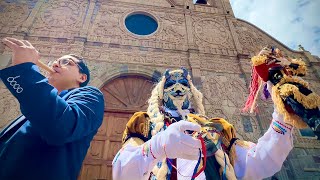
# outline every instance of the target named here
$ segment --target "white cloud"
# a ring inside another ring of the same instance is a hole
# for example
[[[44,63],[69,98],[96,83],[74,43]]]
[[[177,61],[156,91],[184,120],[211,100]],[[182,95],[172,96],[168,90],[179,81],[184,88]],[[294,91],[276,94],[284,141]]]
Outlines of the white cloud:
[[[320,0],[271,0],[267,1],[263,0],[230,0],[235,16],[239,18],[247,21],[257,26],[281,42],[291,48],[297,50],[298,45],[301,44],[304,48],[312,53],[312,54],[320,56],[320,15],[319,11],[320,7]]]

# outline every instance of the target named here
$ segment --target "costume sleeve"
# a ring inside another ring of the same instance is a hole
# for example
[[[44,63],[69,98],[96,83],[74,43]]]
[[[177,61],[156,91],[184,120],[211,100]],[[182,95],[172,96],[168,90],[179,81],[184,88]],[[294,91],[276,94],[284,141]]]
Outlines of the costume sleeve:
[[[282,165],[291,150],[292,150],[293,146],[292,127],[284,123],[283,116],[279,114],[275,111],[272,115],[273,118],[269,128],[265,134],[259,139],[257,145],[251,142],[241,141],[236,141],[236,149],[235,172],[238,179],[242,179],[255,180],[261,179],[269,177],[273,175],[277,172],[281,170]]]
[[[71,91],[67,99],[63,99],[58,95],[58,91],[48,83],[46,78],[40,74],[36,65],[32,63],[25,63],[7,68],[0,71],[0,76],[3,82],[12,94],[16,97],[20,104],[20,108],[22,113],[30,122],[42,139],[44,139],[49,145],[60,145],[77,140],[96,132],[102,122],[104,110],[104,103],[103,94],[96,88],[87,86],[85,87],[77,88]]]
[[[113,169],[112,173],[113,175],[113,179],[116,180],[145,180],[149,179],[152,168],[155,166],[158,161],[158,160],[154,158],[151,152],[152,150],[152,146],[151,148],[150,144],[148,140],[147,142],[139,146],[134,146],[131,144],[129,144],[125,146],[121,149],[119,151],[116,155],[112,163]]]
[[[252,64],[254,69],[262,80],[266,82],[267,80],[268,82],[268,77],[269,73],[268,71],[271,66],[272,65],[268,65],[266,61],[267,61],[267,56],[263,55],[261,56],[256,56],[252,57],[251,62],[252,60]]]

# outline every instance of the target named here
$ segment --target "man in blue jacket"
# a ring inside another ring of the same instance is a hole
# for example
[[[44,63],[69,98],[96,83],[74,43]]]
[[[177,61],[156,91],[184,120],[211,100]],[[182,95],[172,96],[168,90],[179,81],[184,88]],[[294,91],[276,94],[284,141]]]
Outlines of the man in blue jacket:
[[[86,86],[89,80],[89,71],[83,59],[74,55],[65,55],[53,62],[52,67],[55,72],[50,74],[47,78],[40,74],[36,65],[40,57],[38,52],[28,41],[11,38],[5,38],[1,41],[12,50],[12,66],[4,69],[0,70],[0,77],[5,85],[19,102],[21,111],[23,115],[11,124],[0,133],[0,179],[4,180],[8,179],[13,180],[17,179],[48,180],[60,180],[77,179],[82,163],[89,147],[90,143],[102,122],[104,111],[104,102],[103,95],[97,88]]]

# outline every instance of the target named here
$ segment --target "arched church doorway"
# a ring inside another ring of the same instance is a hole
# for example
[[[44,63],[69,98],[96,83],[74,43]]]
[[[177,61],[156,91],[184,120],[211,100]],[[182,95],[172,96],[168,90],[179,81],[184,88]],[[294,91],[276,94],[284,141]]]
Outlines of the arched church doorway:
[[[154,83],[149,79],[145,77],[136,75],[128,75],[130,76],[120,77],[112,80],[100,89],[104,93],[105,103],[105,112],[103,122],[97,133],[92,141],[84,162],[78,179],[81,180],[91,180],[96,179],[112,180],[112,161],[116,153],[121,147],[121,142],[122,134],[129,119],[133,114],[134,112],[141,111],[146,111],[148,105],[147,101],[151,94]]]

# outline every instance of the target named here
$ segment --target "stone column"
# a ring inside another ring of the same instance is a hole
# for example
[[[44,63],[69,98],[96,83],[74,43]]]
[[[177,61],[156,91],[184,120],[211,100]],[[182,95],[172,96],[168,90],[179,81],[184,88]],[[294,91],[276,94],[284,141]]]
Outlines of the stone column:
[[[232,38],[237,51],[237,53],[243,52],[242,51],[242,47],[239,41],[238,36],[236,32],[235,28],[232,22],[232,20],[235,18],[228,16],[226,18],[228,25],[229,26]]]
[[[189,63],[191,68],[193,83],[198,89],[201,89],[202,87],[201,78],[200,65],[199,52],[198,50],[190,49],[188,50],[189,54]]]
[[[191,16],[191,12],[192,14],[191,10],[186,9],[185,11],[186,27],[187,37],[188,49],[193,49],[198,50],[198,46],[196,45],[194,41],[193,28],[192,24],[193,22]]]
[[[41,7],[45,2],[46,4],[46,0],[39,0],[36,4],[34,8],[32,10],[26,21],[23,23],[20,31],[27,34],[29,31],[29,29],[32,25],[35,19],[37,14],[40,12]]]
[[[93,14],[96,3],[97,3],[96,0],[89,0],[89,6],[86,16],[83,26],[80,32],[80,37],[82,38],[86,38],[88,33],[89,27],[90,29],[91,18]]]
[[[189,63],[191,70],[193,82],[196,87],[200,89],[202,87],[201,82],[200,64],[200,60],[198,57],[199,52],[198,47],[195,43],[194,40],[193,27],[192,25],[193,21],[191,17],[191,13],[192,13],[190,9],[186,9],[185,11],[186,27],[188,46]],[[193,8],[193,7],[194,6],[190,7]]]

